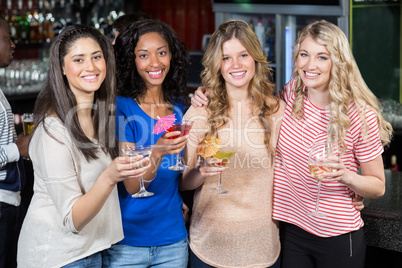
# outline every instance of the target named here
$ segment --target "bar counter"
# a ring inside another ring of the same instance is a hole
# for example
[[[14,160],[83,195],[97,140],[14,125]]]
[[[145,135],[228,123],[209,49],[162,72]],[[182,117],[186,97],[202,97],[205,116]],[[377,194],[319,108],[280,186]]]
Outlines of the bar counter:
[[[365,236],[367,245],[383,249],[395,251],[402,253],[402,172],[397,172],[389,170],[385,170],[386,182],[386,192],[381,198],[373,199],[365,198],[364,201],[365,208],[361,212],[364,223]]]

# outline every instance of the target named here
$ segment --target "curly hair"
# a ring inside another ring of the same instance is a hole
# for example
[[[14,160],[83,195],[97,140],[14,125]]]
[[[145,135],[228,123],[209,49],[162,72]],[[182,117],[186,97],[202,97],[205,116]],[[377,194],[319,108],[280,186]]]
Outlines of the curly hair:
[[[68,130],[73,138],[73,141],[84,155],[87,160],[93,160],[98,158],[96,154],[97,150],[97,145],[92,142],[85,134],[80,125],[77,113],[74,112],[77,105],[75,96],[69,87],[69,83],[67,79],[63,74],[62,69],[64,65],[64,59],[67,54],[76,41],[83,38],[91,38],[100,46],[107,66],[107,71],[105,79],[98,90],[95,92],[92,113],[95,135],[104,152],[115,158],[118,154],[117,141],[114,130],[115,110],[114,106],[115,102],[115,61],[113,48],[108,38],[93,27],[81,25],[72,25],[65,28],[53,41],[50,50],[50,61],[47,80],[36,101],[34,110],[35,118],[35,127],[43,122],[49,114],[55,115],[61,120]],[[44,123],[44,130],[51,136]]]
[[[275,85],[270,81],[272,69],[269,66],[266,57],[263,53],[259,40],[248,24],[241,20],[230,20],[220,25],[212,35],[203,57],[202,63],[205,69],[201,72],[202,83],[209,93],[209,100],[206,108],[208,112],[208,120],[210,127],[210,131],[205,135],[212,136],[218,136],[217,131],[227,123],[227,117],[229,116],[230,108],[225,82],[220,70],[223,56],[222,51],[222,47],[223,43],[233,38],[237,38],[255,61],[255,75],[251,80],[248,89],[253,102],[253,115],[258,115],[259,121],[265,130],[265,134],[264,141],[268,151],[273,154],[274,150],[270,144],[271,131],[270,126],[271,116],[279,110],[279,99],[273,95]]]
[[[381,140],[384,146],[390,142],[392,135],[392,126],[383,118],[381,114],[378,100],[368,87],[365,82],[360,72],[349,45],[347,38],[341,29],[337,26],[324,20],[316,21],[308,25],[301,31],[293,49],[293,69],[292,74],[297,80],[295,88],[295,101],[292,110],[295,117],[303,117],[303,110],[304,84],[298,73],[296,62],[298,57],[301,43],[308,37],[325,46],[329,51],[332,63],[331,74],[331,79],[329,83],[329,91],[330,111],[331,117],[328,129],[328,138],[338,137],[345,151],[346,145],[344,139],[350,126],[350,121],[347,113],[349,103],[354,102],[359,109],[359,113],[364,125],[363,130],[363,136],[368,132],[368,126],[365,117],[365,109],[370,109],[376,114]]]
[[[174,30],[166,24],[158,20],[151,19],[147,19],[135,22],[125,31],[119,35],[114,46],[115,52],[117,71],[117,90],[119,96],[129,97],[137,100],[146,93],[147,89],[144,81],[139,74],[136,68],[135,61],[135,55],[134,51],[141,36],[145,34],[155,32],[160,34],[168,44],[172,57],[170,64],[170,69],[162,84],[162,88],[165,101],[172,105],[174,101],[187,106],[187,89],[188,67],[187,50],[185,45],[178,37]]]

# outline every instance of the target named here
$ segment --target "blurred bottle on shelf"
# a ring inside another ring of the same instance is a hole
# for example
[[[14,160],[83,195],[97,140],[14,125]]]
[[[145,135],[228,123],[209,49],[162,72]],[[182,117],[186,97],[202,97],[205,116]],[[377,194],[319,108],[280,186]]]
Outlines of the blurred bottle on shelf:
[[[31,44],[50,43],[53,38],[60,33],[65,26],[73,24],[83,24],[92,25],[109,37],[113,38],[113,29],[112,24],[118,17],[125,14],[123,11],[125,1],[121,0],[6,0],[0,1],[0,11],[5,17],[9,24],[12,37],[15,43],[20,45],[27,44],[28,49],[36,46],[28,46]]]
[[[257,35],[259,42],[260,40],[261,47],[264,51],[265,43],[265,28],[262,23],[262,16],[260,15],[256,26],[255,27],[255,34]]]
[[[43,34],[44,40],[46,43],[50,43],[52,39],[53,39],[55,35],[54,30],[54,19],[51,8],[52,8],[51,3],[50,3],[47,1],[45,1],[44,6],[45,13],[44,17],[43,26]],[[54,5],[54,1],[52,1],[53,3]]]
[[[55,36],[57,36],[62,30],[66,25],[66,21],[63,15],[65,8],[65,0],[61,0],[56,2],[53,0],[51,2],[52,9],[52,13],[54,14],[53,28]]]
[[[67,0],[63,9],[63,15],[62,15],[65,20],[65,26],[68,26],[74,24],[74,23],[73,19],[75,18],[72,11],[72,0]]]
[[[252,16],[249,21],[249,25],[254,32],[255,28],[254,30],[254,24]]]
[[[6,68],[0,68],[0,86],[7,96],[15,96],[29,94],[35,94],[40,91],[47,76],[49,57],[49,45],[56,35],[60,33],[66,25],[75,24],[91,24],[107,36],[113,39],[113,35],[112,24],[119,16],[124,15],[123,9],[125,1],[121,0],[4,0],[0,0],[0,14],[3,14],[10,27],[11,37],[17,46],[12,63]]]
[[[266,37],[265,35],[266,40],[265,45],[265,49],[264,53],[266,54],[267,58],[268,61],[271,62],[275,61],[275,26],[271,18],[268,18],[268,23],[266,29]]]
[[[31,11],[31,14],[29,18],[30,30],[30,42],[35,43],[41,43],[43,39],[43,33],[42,24],[44,19],[42,13],[39,14],[38,9],[36,9],[41,7],[39,5],[34,7],[30,7]],[[32,1],[30,0],[31,4],[32,6]]]
[[[21,18],[20,25],[20,34],[20,42],[23,43],[28,44],[30,41],[30,25],[29,21],[30,13],[29,11],[24,11],[25,15]]]
[[[90,20],[90,24],[112,40],[114,39],[113,28],[112,26],[114,21],[119,17],[125,14],[125,13],[121,11],[122,5],[121,1],[105,0],[99,0],[93,7]]]
[[[11,37],[14,41],[16,43],[18,43],[20,41],[21,37],[21,23],[22,19],[17,9],[15,9],[12,16],[11,21],[10,27]]]
[[[9,25],[11,34],[11,37],[13,37],[13,32],[15,32],[15,29],[11,28],[13,27],[12,20],[13,13],[12,8],[12,0],[7,0],[6,5],[5,15],[5,19]]]
[[[78,10],[75,14],[75,24],[82,24],[81,19],[80,11],[79,13]]]

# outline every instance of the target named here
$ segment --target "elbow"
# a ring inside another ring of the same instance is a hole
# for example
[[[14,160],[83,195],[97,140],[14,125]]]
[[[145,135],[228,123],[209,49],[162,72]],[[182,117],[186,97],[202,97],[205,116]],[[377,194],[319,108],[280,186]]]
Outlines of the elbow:
[[[379,189],[373,198],[376,199],[382,197],[385,193],[385,185],[380,189]]]
[[[376,191],[372,193],[372,195],[368,198],[377,199],[381,197],[385,194],[385,183],[382,183],[381,186],[377,187]]]
[[[184,181],[182,179],[179,184],[179,191],[185,191],[189,190],[187,186],[186,188],[186,183],[182,182]]]

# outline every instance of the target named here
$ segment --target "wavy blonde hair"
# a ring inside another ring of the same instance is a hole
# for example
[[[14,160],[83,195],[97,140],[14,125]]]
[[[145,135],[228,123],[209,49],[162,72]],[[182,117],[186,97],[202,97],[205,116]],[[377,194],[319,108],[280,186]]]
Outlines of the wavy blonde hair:
[[[211,37],[203,58],[202,63],[205,69],[201,72],[202,84],[208,89],[209,95],[209,100],[206,107],[208,114],[208,121],[210,129],[206,136],[218,136],[218,129],[222,128],[227,122],[230,111],[230,105],[224,79],[220,71],[221,63],[223,58],[222,49],[223,43],[233,38],[237,38],[255,61],[255,74],[249,85],[249,90],[253,103],[252,115],[257,115],[260,123],[266,131],[265,132],[264,142],[267,148],[268,152],[273,153],[274,151],[270,144],[271,131],[270,126],[272,119],[272,115],[279,110],[279,99],[273,95],[275,85],[270,80],[272,70],[269,66],[266,57],[263,53],[258,38],[247,23],[241,20],[230,20],[221,24]]]
[[[293,115],[300,118],[303,116],[303,98],[305,93],[303,90],[304,85],[302,80],[299,76],[296,63],[299,53],[301,43],[308,37],[323,45],[328,49],[332,63],[331,74],[331,79],[329,85],[329,89],[330,111],[331,117],[328,129],[328,138],[338,137],[341,144],[346,151],[346,144],[344,139],[350,126],[350,121],[347,113],[349,104],[353,101],[358,108],[360,116],[363,122],[363,136],[367,135],[368,127],[365,115],[365,109],[370,109],[376,114],[380,138],[384,146],[390,142],[392,135],[392,126],[381,116],[378,100],[368,87],[362,77],[349,45],[348,40],[342,30],[337,26],[324,20],[311,23],[301,31],[293,49],[293,69],[292,73],[293,77],[298,78],[295,87],[295,101],[293,105]]]

